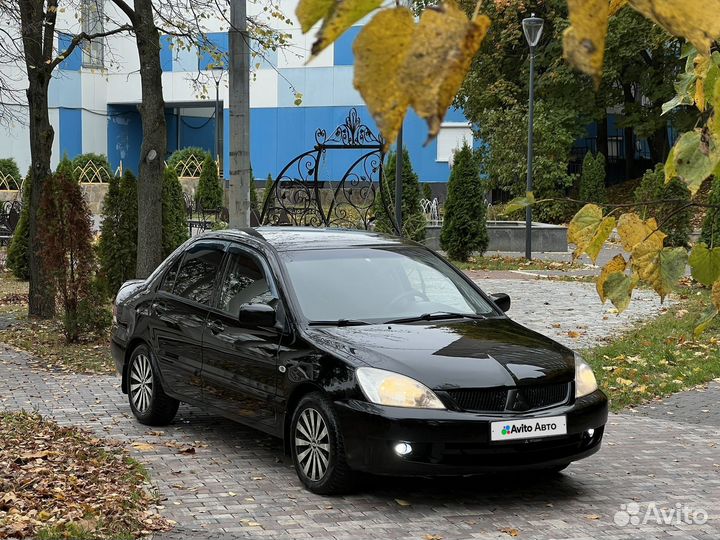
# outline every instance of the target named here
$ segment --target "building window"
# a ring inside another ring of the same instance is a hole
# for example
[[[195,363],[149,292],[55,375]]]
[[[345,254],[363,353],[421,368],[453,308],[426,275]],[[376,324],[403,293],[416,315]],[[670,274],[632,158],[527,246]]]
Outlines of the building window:
[[[103,32],[103,4],[104,0],[82,0],[82,30],[89,35],[97,34]],[[90,68],[104,68],[104,38],[99,38],[82,44],[83,56],[83,66]]]
[[[447,122],[442,124],[441,128],[437,137],[437,155],[436,160],[439,162],[452,162],[452,156],[454,152],[462,147],[466,141],[468,145],[473,146],[473,135],[469,124],[462,122]]]

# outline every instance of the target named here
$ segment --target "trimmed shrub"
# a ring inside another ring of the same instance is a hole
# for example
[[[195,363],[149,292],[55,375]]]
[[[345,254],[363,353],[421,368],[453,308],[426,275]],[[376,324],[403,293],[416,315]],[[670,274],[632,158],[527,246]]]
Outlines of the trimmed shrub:
[[[707,213],[703,222],[700,241],[711,247],[720,247],[720,175],[714,177],[708,204],[717,206],[717,208],[708,208]]]
[[[105,288],[109,294],[114,294],[119,288],[122,283],[135,277],[137,256],[138,211],[137,206],[137,182],[135,177],[130,171],[126,171],[121,179],[112,176],[102,208],[103,219],[100,230],[100,237],[98,248],[101,274],[105,281]]]
[[[22,180],[19,169],[16,162],[13,158],[5,158],[0,160],[0,176],[9,176],[13,178],[16,182],[16,186],[8,186],[12,189],[19,189]]]
[[[108,178],[113,176],[108,159],[104,154],[88,153],[77,155],[71,162],[71,171],[73,178],[77,181],[81,181],[78,169],[82,170],[86,166],[88,162],[92,161],[99,168],[103,169],[107,172]]]
[[[253,175],[251,173],[250,188],[250,202],[251,210],[255,212],[258,216],[260,212],[256,183]]]
[[[163,248],[163,257],[167,257],[181,244],[189,237],[185,203],[182,188],[175,170],[173,167],[166,167],[164,171],[162,191],[162,212],[163,234],[162,242]]]
[[[218,175],[217,167],[215,161],[208,155],[204,159],[196,193],[196,200],[203,209],[216,209],[223,207],[223,200],[224,190]]]
[[[92,245],[92,223],[90,211],[77,182],[67,172],[71,167],[69,160],[64,159],[55,174],[48,177],[43,187],[39,210],[38,231],[38,245],[43,264],[63,306],[63,331],[68,342],[77,342],[84,330],[85,316],[81,314],[83,307],[87,307],[91,293],[91,281],[94,263]]]
[[[402,231],[404,237],[420,242],[425,239],[426,220],[420,204],[420,187],[417,174],[413,170],[408,151],[405,147],[403,153],[402,194]],[[395,199],[395,175],[396,153],[392,152],[388,157],[387,163],[384,169],[384,176],[382,184],[382,194],[378,192],[374,201],[375,223],[375,230],[396,235],[388,209],[394,217]],[[387,206],[387,210],[383,202],[383,198]]]
[[[433,194],[431,186],[427,183],[423,183],[422,186],[422,197],[425,199],[432,201],[434,197],[433,198]]]
[[[29,174],[24,184],[24,188],[22,196],[22,206],[20,217],[7,251],[6,266],[13,274],[16,278],[25,281],[30,280],[29,255],[28,247],[29,241],[29,214],[32,182]]]
[[[270,197],[273,190],[274,181],[270,172],[267,177],[263,192],[263,202],[259,209],[260,214],[261,213],[265,204],[267,204],[267,201]]]
[[[179,149],[172,153],[167,162],[168,167],[170,167],[178,169],[178,165],[182,162],[184,162],[191,156],[195,156],[201,165],[208,156],[212,159],[211,154],[202,148],[196,147],[187,147],[185,148]],[[178,175],[183,171],[177,170]]]
[[[486,225],[485,182],[481,179],[478,164],[469,145],[465,144],[454,156],[454,163],[450,176],[448,186],[448,196],[444,211],[444,219],[440,238],[441,246],[452,260],[466,261],[473,252],[484,253],[487,249],[489,241]]]
[[[657,216],[657,205],[642,205],[643,202],[655,201],[662,198],[665,180],[664,170],[662,165],[658,164],[654,170],[647,170],[643,176],[639,185],[634,192],[634,198],[637,205],[636,210],[640,216],[644,219]]]
[[[687,206],[691,201],[691,194],[686,184],[678,178],[674,178],[664,185],[661,197],[663,199],[678,201],[671,203],[666,203],[660,206],[657,216],[657,220],[663,232],[668,235],[663,245],[673,247],[687,247],[688,243],[689,235],[692,231],[691,221],[693,213],[692,208]]]
[[[655,218],[662,231],[668,235],[663,245],[674,247],[687,246],[689,234],[692,230],[691,222],[692,216],[692,209],[684,206],[691,202],[691,194],[685,183],[676,177],[666,184],[663,164],[658,164],[654,170],[647,170],[634,194],[638,214],[644,219]],[[641,203],[660,200],[670,200],[677,201],[660,204],[645,205]]]
[[[581,177],[580,175],[579,198],[583,201],[598,204],[602,204],[607,203],[607,192],[605,184],[605,179],[606,175],[605,168],[605,158],[602,153],[598,153],[594,156],[589,151],[584,157]]]

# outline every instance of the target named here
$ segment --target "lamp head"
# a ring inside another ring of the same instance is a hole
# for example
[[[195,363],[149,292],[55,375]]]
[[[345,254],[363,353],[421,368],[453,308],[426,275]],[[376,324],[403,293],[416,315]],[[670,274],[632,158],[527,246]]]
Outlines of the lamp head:
[[[212,77],[216,84],[219,83],[223,76],[225,70],[223,64],[211,64],[208,68],[210,72]]]
[[[530,17],[522,20],[522,25],[524,34],[528,43],[531,48],[537,46],[542,35],[544,20],[538,17],[537,18],[533,12]]]

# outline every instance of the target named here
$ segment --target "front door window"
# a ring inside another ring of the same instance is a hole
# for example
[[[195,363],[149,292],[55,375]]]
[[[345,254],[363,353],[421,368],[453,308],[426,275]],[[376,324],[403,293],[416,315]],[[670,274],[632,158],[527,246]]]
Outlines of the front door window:
[[[271,304],[274,297],[264,272],[257,260],[250,255],[242,252],[231,253],[224,279],[220,288],[219,309],[236,317],[242,304],[257,303]]]

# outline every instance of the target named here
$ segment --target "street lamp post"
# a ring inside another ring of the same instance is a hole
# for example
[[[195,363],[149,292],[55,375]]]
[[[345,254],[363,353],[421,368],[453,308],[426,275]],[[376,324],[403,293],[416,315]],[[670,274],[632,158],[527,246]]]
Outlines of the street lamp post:
[[[395,182],[395,214],[397,230],[398,235],[402,237],[403,233],[402,197],[403,193],[403,179],[402,181],[404,159],[403,140],[403,126],[401,125],[398,133],[396,147],[396,159]]]
[[[211,74],[216,86],[215,115],[215,125],[216,129],[215,136],[215,145],[216,157],[218,161],[218,168],[221,175],[223,170],[222,159],[222,138],[221,119],[222,113],[219,96],[219,87],[224,73],[224,69],[222,65],[214,64],[210,69]]]
[[[528,133],[527,168],[526,192],[529,193],[533,191],[533,154],[534,132],[533,126],[534,120],[534,71],[535,49],[542,35],[544,21],[533,13],[531,17],[523,19],[522,24],[524,34],[530,48],[529,102]],[[526,208],[526,235],[525,256],[527,260],[531,260],[532,256],[532,208],[529,204]]]

